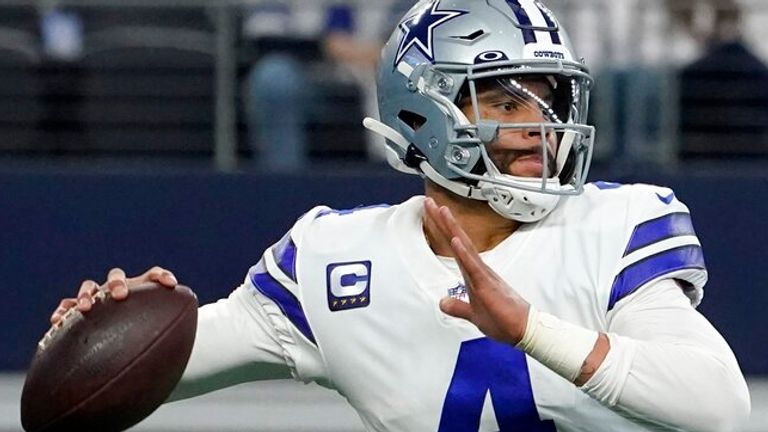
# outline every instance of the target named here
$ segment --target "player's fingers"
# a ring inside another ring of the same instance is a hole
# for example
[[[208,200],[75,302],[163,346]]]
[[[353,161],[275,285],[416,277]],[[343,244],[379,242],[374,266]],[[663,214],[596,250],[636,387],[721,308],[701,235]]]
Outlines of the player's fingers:
[[[70,309],[76,306],[78,302],[78,300],[74,298],[68,298],[62,300],[56,309],[51,316],[50,319],[51,324],[54,325],[58,324],[62,319],[65,313]]]
[[[78,292],[77,298],[77,302],[76,307],[81,311],[87,311],[91,308],[93,301],[92,297],[95,292],[99,289],[99,284],[92,280],[87,280],[82,283]]]
[[[485,286],[490,280],[493,274],[492,270],[483,261],[471,240],[464,230],[456,220],[451,211],[448,207],[443,206],[438,209],[438,214],[437,219],[443,232],[445,232],[453,250],[453,240],[458,240],[463,246],[463,255],[459,256],[454,249],[454,255],[456,258],[471,296],[471,291],[479,285]],[[472,268],[470,273],[468,266]]]
[[[107,279],[107,289],[110,293],[110,296],[116,300],[124,300],[128,295],[129,291],[125,272],[119,268],[114,268],[109,271]]]
[[[445,228],[440,220],[441,218],[439,208],[435,202],[432,198],[425,198],[425,214],[428,219],[437,230],[435,234],[439,235],[446,242],[450,242],[450,233]]]
[[[161,267],[153,267],[147,274],[147,279],[150,281],[157,282],[166,287],[171,288],[175,287],[178,283],[178,282],[174,274],[168,270]]]
[[[474,245],[469,237],[456,220],[449,208],[443,206],[440,211],[441,220],[450,237],[459,237],[469,252],[480,257]]]
[[[463,301],[454,298],[446,297],[441,300],[439,305],[441,310],[446,314],[454,317],[459,318],[465,319],[472,322],[472,312],[471,305]]]
[[[452,213],[449,209],[445,208],[445,210],[440,210],[447,226],[451,233],[452,237],[458,237],[464,245],[466,249],[475,262],[478,263],[488,278],[502,281],[502,278],[498,276],[495,271],[482,260],[474,244],[466,232],[456,220]]]
[[[438,206],[434,199],[430,198],[424,199],[424,206],[427,210],[427,214],[432,221],[443,236],[450,239],[450,232],[445,229],[445,224],[443,224],[442,217],[440,214],[440,206]]]
[[[112,268],[108,273],[108,274],[107,278],[108,282],[115,280],[126,280],[126,275],[124,271],[120,268],[115,267],[117,268]]]
[[[447,206],[441,206],[437,208],[435,218],[436,224],[446,239],[450,242],[450,240],[454,235],[452,231],[445,218],[446,212],[451,213]]]
[[[173,273],[169,271],[164,271],[160,276],[158,280],[161,284],[167,288],[174,288],[178,283],[177,279]]]
[[[156,281],[165,270],[165,269],[159,266],[154,266],[138,278],[142,281]]]
[[[95,281],[91,280],[86,280],[81,283],[78,293],[77,297],[80,298],[86,296],[90,296],[94,294],[98,290],[99,286]]]
[[[470,297],[477,291],[488,288],[493,281],[492,275],[477,253],[469,250],[468,247],[462,239],[458,237],[454,237],[451,241],[451,246],[454,252],[457,262],[464,277]]]

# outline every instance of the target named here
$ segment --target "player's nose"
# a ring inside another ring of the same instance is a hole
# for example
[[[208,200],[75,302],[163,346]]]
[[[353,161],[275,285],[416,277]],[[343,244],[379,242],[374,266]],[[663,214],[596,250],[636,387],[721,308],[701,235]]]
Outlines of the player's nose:
[[[540,141],[543,135],[547,139],[551,138],[554,131],[550,128],[543,127],[540,125],[524,128],[522,131],[522,136],[525,141],[532,140]],[[542,110],[538,108],[529,107],[521,112],[521,118],[520,123],[547,123],[549,122]]]

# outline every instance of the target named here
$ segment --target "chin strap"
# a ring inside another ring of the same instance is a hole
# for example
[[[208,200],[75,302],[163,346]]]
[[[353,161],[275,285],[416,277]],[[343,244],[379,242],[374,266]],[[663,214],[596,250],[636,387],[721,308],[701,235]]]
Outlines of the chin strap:
[[[403,155],[405,155],[410,144],[405,137],[394,129],[378,120],[368,117],[363,119],[363,126],[367,129],[376,134],[381,136],[390,142],[399,147]],[[395,169],[406,174],[421,174],[417,169],[407,166],[401,158],[401,153],[394,149],[389,145],[385,145],[387,162]]]
[[[418,163],[418,169],[407,165],[402,159],[411,145],[405,137],[397,131],[376,119],[368,117],[363,120],[363,125],[369,130],[384,137],[387,141],[387,161],[394,168],[403,173],[420,175],[429,179],[435,183],[457,195],[481,201],[487,201],[493,210],[505,217],[523,222],[533,222],[542,218],[552,210],[560,198],[555,195],[547,195],[533,192],[519,191],[485,182],[480,182],[478,187],[447,179],[439,173],[425,160]],[[534,183],[538,184],[538,180],[515,178],[515,180]],[[501,175],[494,167],[490,167],[497,175]]]
[[[559,195],[523,190],[507,186],[500,186],[487,182],[479,182],[483,192],[487,198],[489,206],[499,214],[506,218],[526,223],[535,222],[545,217],[556,207],[560,199]],[[548,182],[553,188],[560,184],[556,179],[552,179]],[[528,180],[532,186],[540,184],[539,180]],[[526,180],[517,178],[516,181]],[[512,178],[510,175],[502,177]]]
[[[426,177],[442,187],[460,196],[482,201],[488,201],[481,189],[454,181],[452,181],[439,174],[433,167],[426,162],[421,162],[420,167]]]

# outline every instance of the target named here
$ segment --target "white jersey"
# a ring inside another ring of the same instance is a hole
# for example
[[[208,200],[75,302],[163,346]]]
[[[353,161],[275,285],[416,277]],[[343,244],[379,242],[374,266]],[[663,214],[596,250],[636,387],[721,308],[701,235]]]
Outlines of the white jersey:
[[[258,321],[257,332],[266,336],[240,335],[259,347],[260,362],[279,357],[296,379],[335,388],[356,409],[367,429],[378,431],[612,431],[655,430],[649,424],[626,418],[606,405],[620,404],[618,393],[629,378],[623,377],[620,384],[594,383],[596,395],[591,396],[517,349],[486,338],[473,324],[444,315],[437,304],[444,296],[464,297],[466,293],[455,261],[435,256],[422,233],[423,197],[415,197],[402,204],[339,211],[319,206],[303,216],[282,240],[266,251],[261,261],[249,271],[243,290],[251,294],[247,301],[248,321]],[[564,198],[554,212],[540,222],[523,226],[489,252],[482,253],[483,260],[509,283],[518,293],[537,308],[583,328],[609,333],[612,316],[635,293],[661,279],[678,279],[691,303],[698,304],[707,275],[700,245],[692,226],[688,210],[669,189],[643,185],[622,186],[599,182],[587,186],[581,196]],[[741,375],[729,349],[713,329],[715,347]],[[213,348],[215,342],[210,342],[208,362],[215,362],[228,347]],[[202,367],[204,349],[195,346],[192,369]],[[618,352],[623,339],[611,339],[612,351]],[[605,363],[630,363],[610,356]]]

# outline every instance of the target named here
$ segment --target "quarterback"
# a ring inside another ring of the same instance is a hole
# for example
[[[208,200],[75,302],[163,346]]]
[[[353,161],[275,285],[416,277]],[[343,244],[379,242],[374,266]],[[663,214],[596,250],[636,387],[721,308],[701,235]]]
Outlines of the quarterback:
[[[422,0],[407,13],[384,48],[378,72],[380,119],[365,119],[365,126],[385,137],[391,166],[424,179],[426,192],[397,205],[338,210],[320,206],[306,212],[286,235],[267,250],[229,297],[200,308],[198,334],[189,364],[172,398],[186,398],[246,381],[285,378],[318,383],[341,394],[355,408],[367,429],[374,431],[726,431],[735,429],[749,416],[750,402],[746,383],[729,345],[697,310],[708,274],[689,211],[669,188],[587,181],[595,130],[586,123],[591,77],[553,13],[537,0]],[[84,281],[77,298],[64,300],[51,318],[54,325],[70,307],[89,311],[93,292],[107,288],[115,298],[126,298],[131,285],[151,279],[172,287],[177,281],[171,271],[158,267],[131,279],[115,268],[101,288],[95,281]]]

